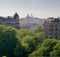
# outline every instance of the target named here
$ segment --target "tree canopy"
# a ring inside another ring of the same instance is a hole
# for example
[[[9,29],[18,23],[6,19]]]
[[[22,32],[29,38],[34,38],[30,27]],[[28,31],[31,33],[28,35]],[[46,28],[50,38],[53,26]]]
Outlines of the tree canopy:
[[[30,31],[26,29],[18,29],[20,30],[10,27],[8,27],[0,25],[0,57],[57,57],[58,56],[59,57],[60,55],[60,40],[57,40],[53,38],[51,39],[52,38],[47,38],[44,36],[43,29],[42,30],[41,26],[36,29],[34,30],[36,31]]]

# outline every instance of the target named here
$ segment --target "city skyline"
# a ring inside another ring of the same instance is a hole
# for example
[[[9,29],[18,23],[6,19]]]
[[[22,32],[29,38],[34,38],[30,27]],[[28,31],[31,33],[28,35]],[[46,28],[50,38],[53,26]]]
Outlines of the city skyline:
[[[60,3],[60,0],[0,0],[0,16],[6,16],[4,17],[9,16],[13,16],[13,15],[16,11],[18,13],[20,17],[25,17],[28,13],[30,15],[32,13],[34,17],[44,18],[49,17],[60,17],[60,5],[59,7]]]

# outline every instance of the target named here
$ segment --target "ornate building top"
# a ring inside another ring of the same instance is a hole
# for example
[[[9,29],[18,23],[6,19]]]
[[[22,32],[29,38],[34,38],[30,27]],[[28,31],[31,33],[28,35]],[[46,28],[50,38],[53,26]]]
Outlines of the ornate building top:
[[[17,12],[16,12],[13,17],[15,19],[19,18],[19,16]]]

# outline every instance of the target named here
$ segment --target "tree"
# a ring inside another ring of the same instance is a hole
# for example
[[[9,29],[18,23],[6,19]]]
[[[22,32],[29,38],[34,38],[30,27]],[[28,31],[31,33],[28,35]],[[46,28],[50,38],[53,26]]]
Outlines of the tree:
[[[27,53],[28,55],[34,51],[35,47],[35,42],[33,37],[34,36],[28,35],[24,37],[21,42],[23,47],[25,48],[26,55]]]
[[[33,32],[29,31],[26,29],[19,29],[21,30],[17,30],[17,38],[21,39],[22,38],[23,38],[27,35],[34,35]]]
[[[13,55],[13,51],[16,46],[17,41],[16,34],[16,30],[15,29],[10,27],[0,26],[0,54],[1,56],[6,55],[8,57]]]
[[[37,27],[38,28],[33,31],[36,33],[43,32],[43,26],[41,25]]]
[[[55,46],[54,45],[53,50],[54,51],[50,52],[50,56],[53,57],[59,57],[60,55],[60,42],[57,42]]]
[[[22,45],[20,40],[18,40],[18,42],[14,50],[14,57],[27,57],[27,55],[25,51],[25,49]]]
[[[30,54],[29,57],[43,57],[41,56],[46,57],[50,57],[50,53],[53,49],[54,45],[56,45],[57,41],[58,40],[52,39],[48,39],[44,40],[44,41],[41,46],[40,48],[39,48],[35,51]]]
[[[44,35],[41,31],[40,33],[35,33],[35,34],[34,38],[36,47],[39,45],[41,45],[45,39]]]

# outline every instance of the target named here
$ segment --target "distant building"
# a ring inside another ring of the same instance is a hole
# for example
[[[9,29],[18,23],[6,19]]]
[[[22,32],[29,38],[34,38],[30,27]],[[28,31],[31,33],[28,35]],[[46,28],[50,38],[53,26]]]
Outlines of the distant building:
[[[10,26],[17,28],[20,28],[19,16],[16,12],[13,17],[9,16],[7,18],[1,17],[0,18],[0,23],[1,25]]]
[[[44,19],[36,18],[38,17],[33,17],[32,13],[30,17],[29,13],[26,17],[22,18],[20,18],[20,27],[24,29],[34,30],[35,29],[40,25],[42,25],[44,23]]]
[[[20,29],[21,28],[25,29],[32,30],[36,29],[38,26],[43,24],[44,23],[44,19],[36,18],[38,17],[33,17],[32,13],[31,15],[31,17],[28,13],[27,16],[23,18],[19,18],[19,16],[16,12],[12,18],[12,16],[4,17],[0,17],[0,25],[2,25],[14,27]]]
[[[44,32],[45,36],[50,37],[54,37],[56,39],[60,39],[60,18],[56,18],[50,17],[52,18],[47,18],[47,20],[45,20],[44,25]]]

